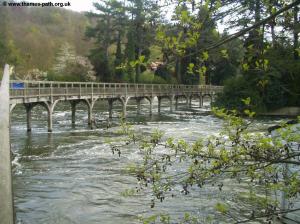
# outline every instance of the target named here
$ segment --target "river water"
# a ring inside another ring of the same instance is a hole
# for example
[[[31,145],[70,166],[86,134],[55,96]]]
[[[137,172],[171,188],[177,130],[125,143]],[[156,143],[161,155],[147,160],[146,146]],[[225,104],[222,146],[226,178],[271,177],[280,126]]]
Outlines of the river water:
[[[15,108],[12,115],[11,138],[12,149],[16,156],[14,163],[14,199],[18,224],[62,224],[81,223],[92,224],[96,223],[113,224],[139,223],[138,216],[149,216],[156,213],[168,213],[176,217],[183,217],[185,212],[192,212],[204,220],[209,216],[214,217],[216,223],[222,223],[222,217],[217,216],[214,207],[219,200],[230,200],[230,193],[225,194],[214,187],[208,187],[197,190],[186,196],[180,194],[180,188],[174,198],[170,198],[162,203],[157,203],[154,208],[150,208],[152,196],[143,192],[131,197],[123,197],[122,192],[137,187],[137,179],[124,172],[128,164],[136,162],[140,160],[138,149],[134,146],[124,148],[120,157],[112,154],[110,147],[107,143],[107,139],[118,139],[116,132],[119,121],[118,117],[121,110],[120,105],[114,106],[114,117],[111,128],[107,129],[107,105],[103,102],[98,102],[93,112],[99,128],[92,130],[87,127],[87,108],[83,105],[78,106],[76,117],[77,125],[72,127],[70,107],[68,103],[59,103],[55,109],[53,120],[53,133],[47,133],[47,115],[45,109],[37,107],[33,111],[32,133],[26,133],[26,118],[25,109],[20,105]],[[178,110],[171,113],[166,101],[159,116],[157,112],[157,107],[154,106],[153,115],[149,117],[149,105],[142,105],[142,115],[136,116],[136,106],[128,106],[128,122],[132,123],[134,128],[146,135],[156,128],[164,131],[166,135],[193,141],[199,137],[203,137],[218,133],[222,125],[222,121],[208,113],[209,105],[207,101],[204,108],[197,108],[196,102],[191,109],[186,109],[185,103],[181,105]],[[281,119],[264,119],[257,122],[259,129],[264,130],[269,126],[281,121]]]

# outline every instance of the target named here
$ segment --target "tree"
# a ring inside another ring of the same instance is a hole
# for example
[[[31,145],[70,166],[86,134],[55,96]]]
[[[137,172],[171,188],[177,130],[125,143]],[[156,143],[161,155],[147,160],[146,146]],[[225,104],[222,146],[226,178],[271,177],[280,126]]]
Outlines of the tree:
[[[87,13],[87,16],[92,19],[96,20],[96,26],[92,27],[90,26],[86,31],[86,36],[90,38],[94,38],[97,46],[96,49],[91,51],[90,58],[95,66],[98,76],[106,82],[113,81],[114,77],[114,70],[112,65],[112,61],[110,57],[109,48],[115,41],[114,37],[117,32],[117,38],[118,46],[120,46],[122,31],[121,27],[124,20],[125,16],[122,4],[118,1],[114,0],[106,0],[101,3],[94,3],[95,8],[100,12],[98,13],[93,13],[91,12]],[[98,69],[98,64],[101,64],[101,68]],[[121,49],[118,48],[119,54]],[[117,56],[120,57],[120,54]]]
[[[59,50],[56,56],[56,60],[53,67],[53,71],[57,73],[58,73],[64,70],[68,62],[74,63],[76,60],[76,56],[75,49],[67,42],[63,44]]]
[[[91,81],[95,81],[96,79],[94,68],[88,58],[81,56],[77,55],[73,47],[69,43],[64,43],[57,54],[56,58],[55,63],[52,70],[48,76],[49,81],[76,81],[80,82]]]
[[[126,49],[128,62],[133,61],[139,61],[143,57],[145,60],[147,55],[146,52],[149,52],[149,47],[153,42],[155,30],[156,25],[160,19],[159,9],[157,5],[157,1],[151,0],[145,0],[147,1],[139,0],[129,0],[128,11],[130,15],[130,21],[129,28],[127,36],[127,45]],[[134,82],[139,82],[140,77],[142,70],[141,63],[136,63],[135,69]],[[130,68],[128,68],[130,74],[132,72]]]
[[[270,110],[286,106],[296,106],[300,104],[296,98],[298,91],[295,87],[295,83],[300,84],[294,69],[298,69],[298,63],[294,62],[292,58],[296,61],[295,52],[297,41],[297,31],[294,30],[297,19],[293,18],[295,11],[297,11],[297,5],[300,1],[290,1],[286,2],[278,1],[252,1],[252,6],[248,0],[248,10],[252,12],[254,16],[249,18],[254,22],[259,23],[259,29],[250,33],[244,42],[245,52],[244,59],[242,63],[241,70],[242,77],[236,78],[235,82],[227,82],[229,89],[239,83],[241,84],[247,82],[248,84],[239,88],[239,92],[234,93],[230,91],[226,91],[221,96],[217,102],[219,106],[225,106],[229,104],[234,108],[239,107],[240,102],[239,95],[243,95],[250,92],[252,96],[257,96],[262,100],[256,100],[257,97],[253,97],[253,100],[260,104],[258,107],[262,111]],[[262,16],[277,14],[277,11],[281,13],[267,21]],[[271,38],[267,38],[267,24],[271,24]],[[261,4],[261,9],[256,11],[256,4]],[[281,31],[279,36],[279,32],[275,33],[275,28]],[[263,24],[257,21],[266,21]],[[244,82],[238,82],[243,78]],[[231,104],[236,101],[236,105]]]
[[[0,15],[1,19],[0,24],[0,68],[4,67],[4,64],[8,63],[14,66],[18,65],[21,62],[20,53],[16,47],[14,42],[11,36],[11,34],[8,28],[10,23],[9,19],[9,14],[7,8],[8,7],[1,7],[0,10]],[[1,0],[0,3],[1,5]]]
[[[237,186],[245,186],[239,192],[230,194],[234,198],[228,198],[231,202],[221,201],[215,205],[216,211],[223,215],[227,223],[243,223],[256,221],[267,222],[287,213],[300,210],[296,207],[290,209],[280,208],[279,192],[284,192],[286,200],[293,202],[299,198],[300,190],[300,181],[298,169],[300,168],[299,155],[299,143],[300,139],[299,126],[293,127],[285,124],[273,136],[253,131],[255,113],[251,111],[251,99],[247,98],[242,101],[250,109],[243,110],[248,119],[240,118],[235,110],[230,111],[214,109],[214,114],[224,120],[224,126],[219,135],[210,137],[206,139],[199,139],[191,143],[181,139],[165,138],[161,131],[157,130],[147,137],[122,122],[122,132],[125,136],[123,140],[125,145],[132,144],[138,144],[143,158],[138,164],[130,165],[128,172],[136,176],[140,187],[136,190],[137,192],[145,190],[153,196],[151,207],[179,193],[176,189],[181,186],[181,194],[186,195],[195,189],[215,186],[226,195],[226,184],[233,183]],[[180,223],[201,223],[196,215],[191,214],[185,215],[183,219],[174,221],[169,215],[156,214],[148,219],[144,219],[145,223],[156,223],[156,221],[163,223],[171,223],[180,221]],[[122,154],[122,145],[112,144],[112,152]],[[285,167],[291,165],[298,167],[288,172]]]

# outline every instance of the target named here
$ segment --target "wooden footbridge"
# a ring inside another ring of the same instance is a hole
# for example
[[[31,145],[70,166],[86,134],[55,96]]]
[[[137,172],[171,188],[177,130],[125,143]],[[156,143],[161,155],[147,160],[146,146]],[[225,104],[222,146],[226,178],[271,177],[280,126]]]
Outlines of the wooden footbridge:
[[[120,101],[123,109],[123,116],[126,117],[126,109],[129,99],[135,99],[137,104],[137,113],[140,113],[141,101],[144,99],[148,100],[150,104],[150,114],[152,114],[153,101],[155,97],[158,99],[158,112],[160,112],[161,104],[162,99],[167,98],[170,103],[170,110],[173,111],[173,105],[177,109],[179,98],[185,98],[188,106],[190,105],[193,98],[199,99],[199,107],[203,106],[203,99],[206,95],[212,100],[216,93],[222,91],[222,87],[206,85],[202,86],[196,85],[173,85],[151,84],[108,83],[66,82],[25,81],[10,81],[10,110],[12,111],[17,104],[22,104],[25,106],[27,117],[27,130],[31,132],[31,112],[34,107],[41,104],[48,112],[48,131],[52,132],[52,115],[56,104],[60,101],[69,101],[71,105],[72,117],[72,123],[75,123],[76,105],[81,102],[85,103],[87,105],[88,115],[88,124],[92,126],[93,117],[92,113],[96,100],[107,100],[108,104],[109,118],[112,118],[113,104],[116,101]]]
[[[12,189],[11,161],[10,140],[10,113],[17,104],[24,104],[27,116],[27,130],[31,132],[31,113],[33,108],[38,105],[44,106],[48,113],[48,131],[52,132],[52,114],[57,103],[61,101],[69,101],[71,105],[72,115],[72,123],[75,123],[76,105],[81,102],[87,104],[88,114],[88,123],[92,125],[92,114],[93,108],[97,100],[108,100],[109,109],[109,117],[112,117],[113,103],[120,100],[123,110],[123,116],[126,116],[126,108],[127,104],[130,99],[135,99],[137,104],[137,112],[140,113],[141,102],[144,98],[150,102],[150,113],[152,113],[152,107],[154,99],[158,98],[158,112],[160,112],[161,101],[165,98],[169,99],[170,103],[170,110],[173,110],[173,104],[177,108],[179,98],[182,97],[186,99],[187,104],[191,104],[192,97],[197,97],[199,100],[199,106],[203,106],[203,98],[208,95],[212,100],[215,94],[222,91],[222,87],[214,86],[184,85],[164,85],[117,83],[81,83],[59,82],[16,81],[9,81],[9,66],[5,65],[4,73],[0,88],[0,161],[0,201],[6,203],[0,203],[0,217],[1,223],[14,224],[15,220]]]

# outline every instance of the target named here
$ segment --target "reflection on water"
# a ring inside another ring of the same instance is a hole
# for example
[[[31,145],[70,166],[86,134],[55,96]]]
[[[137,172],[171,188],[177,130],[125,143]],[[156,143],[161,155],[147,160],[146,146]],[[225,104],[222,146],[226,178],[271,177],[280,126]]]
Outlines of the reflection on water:
[[[121,192],[136,186],[136,179],[124,173],[127,164],[139,161],[140,157],[137,149],[133,146],[124,148],[120,157],[112,155],[109,145],[105,143],[107,138],[118,138],[114,133],[118,128],[118,112],[122,112],[119,105],[114,106],[114,114],[115,118],[112,122],[112,128],[107,129],[106,120],[108,116],[107,107],[104,103],[98,103],[94,110],[95,118],[97,122],[97,129],[92,130],[87,127],[87,110],[83,104],[79,106],[76,115],[76,125],[72,128],[70,108],[69,103],[59,103],[54,113],[53,133],[47,133],[46,112],[41,108],[33,109],[32,133],[26,133],[26,116],[23,108],[18,106],[13,112],[12,123],[12,149],[16,155],[14,162],[14,195],[18,222],[27,224],[44,223],[54,224],[85,223],[103,223],[107,224],[126,223],[138,223],[137,218],[141,215],[150,215],[155,212],[167,212],[177,217],[182,217],[185,212],[193,212],[201,217],[214,214],[214,206],[218,200],[229,198],[231,195],[224,195],[214,187],[204,188],[191,193],[190,195],[181,197],[179,193],[176,197],[168,199],[163,203],[158,203],[154,209],[150,208],[151,195],[143,194],[132,197],[122,197]],[[149,105],[142,105],[142,116],[136,116],[136,106],[129,106],[128,121],[134,124],[134,128],[146,134],[157,128],[166,132],[166,136],[174,136],[192,141],[200,137],[204,137],[219,132],[222,123],[219,119],[207,114],[208,106],[203,109],[195,108],[188,110],[184,109],[185,103],[176,111],[170,114],[168,104],[166,101],[160,116],[156,114],[157,108],[153,108],[153,116],[149,117]],[[262,120],[259,128],[264,129],[269,125],[280,120]]]

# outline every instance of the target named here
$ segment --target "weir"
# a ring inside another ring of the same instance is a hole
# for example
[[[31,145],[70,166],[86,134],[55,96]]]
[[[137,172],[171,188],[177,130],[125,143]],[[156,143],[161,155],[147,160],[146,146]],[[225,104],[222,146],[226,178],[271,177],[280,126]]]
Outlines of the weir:
[[[27,131],[31,132],[31,111],[35,106],[40,105],[46,109],[48,119],[48,131],[53,132],[53,121],[52,117],[55,106],[60,101],[69,101],[72,113],[72,124],[75,124],[76,106],[82,102],[87,106],[88,120],[88,124],[92,127],[93,119],[93,109],[97,100],[107,100],[108,104],[109,118],[112,118],[113,112],[113,106],[114,102],[119,101],[122,106],[122,116],[126,119],[127,111],[127,104],[130,99],[135,99],[137,106],[137,115],[141,110],[141,100],[148,100],[150,105],[149,112],[150,116],[153,112],[153,101],[156,97],[158,101],[158,113],[160,113],[162,100],[165,99],[169,100],[170,111],[174,111],[174,103],[177,110],[179,98],[184,98],[188,107],[191,107],[191,103],[194,98],[199,99],[199,106],[203,107],[203,98],[207,96],[213,101],[214,96],[223,90],[223,86],[201,85],[179,85],[157,84],[140,84],[118,83],[98,83],[76,82],[58,82],[36,81],[10,81],[10,112],[18,104],[23,104],[25,108],[27,120]]]

